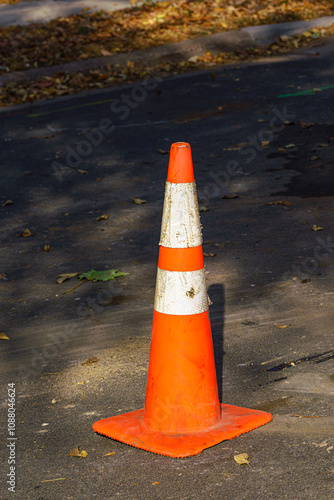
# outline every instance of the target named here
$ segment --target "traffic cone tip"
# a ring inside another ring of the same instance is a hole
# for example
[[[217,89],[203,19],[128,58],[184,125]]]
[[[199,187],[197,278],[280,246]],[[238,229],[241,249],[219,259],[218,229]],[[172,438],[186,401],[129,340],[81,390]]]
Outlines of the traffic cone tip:
[[[172,144],[170,151],[169,163],[168,170],[167,181],[174,183],[188,183],[194,181],[194,176],[192,158],[191,153],[191,149],[189,144],[184,142],[177,142]]]

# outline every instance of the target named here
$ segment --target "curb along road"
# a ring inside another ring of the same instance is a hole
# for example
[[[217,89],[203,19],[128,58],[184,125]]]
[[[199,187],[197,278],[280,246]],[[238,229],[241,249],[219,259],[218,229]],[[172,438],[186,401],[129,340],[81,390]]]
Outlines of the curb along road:
[[[136,64],[148,64],[152,65],[170,61],[185,61],[194,56],[202,57],[206,52],[216,55],[222,52],[231,52],[246,49],[252,47],[261,47],[274,42],[282,35],[292,36],[316,27],[327,27],[334,23],[334,16],[327,16],[309,21],[301,21],[251,27],[216,34],[144,50],[140,50],[129,53],[118,53],[114,55],[100,57],[53,66],[5,74],[0,77],[0,86],[12,83],[19,83],[25,81],[35,81],[58,72],[70,73],[85,72],[102,68],[108,65],[120,65],[125,64],[129,61]]]
[[[37,1],[22,2],[10,5],[6,4],[0,5],[0,27],[15,25],[26,25],[32,22],[48,22],[59,17],[64,17],[75,14],[79,14],[84,9],[88,9],[92,12],[97,12],[101,10],[109,12],[131,7],[130,0],[119,0],[115,1],[105,0],[96,0],[93,2],[90,0],[73,0],[69,1],[59,0],[35,0]],[[139,5],[144,2],[138,2]]]

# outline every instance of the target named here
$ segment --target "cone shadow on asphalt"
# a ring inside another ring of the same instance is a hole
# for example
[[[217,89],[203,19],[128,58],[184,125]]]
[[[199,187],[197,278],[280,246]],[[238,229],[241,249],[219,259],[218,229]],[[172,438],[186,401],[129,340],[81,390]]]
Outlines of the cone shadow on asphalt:
[[[223,404],[223,362],[224,350],[223,346],[224,342],[224,327],[225,305],[225,292],[223,284],[217,284],[210,285],[208,292],[209,297],[212,303],[210,307],[210,315],[214,354],[215,364],[217,380],[219,400]]]

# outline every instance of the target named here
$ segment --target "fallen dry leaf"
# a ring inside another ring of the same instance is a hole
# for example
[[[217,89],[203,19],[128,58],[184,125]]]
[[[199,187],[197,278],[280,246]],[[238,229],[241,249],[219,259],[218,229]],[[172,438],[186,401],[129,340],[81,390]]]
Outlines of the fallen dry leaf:
[[[158,485],[161,483],[157,481],[155,481],[151,484],[154,485]]]
[[[66,480],[66,478],[57,478],[55,479],[41,480],[41,482],[50,482],[62,480]]]
[[[168,155],[169,153],[169,152],[160,148],[157,150],[158,153],[164,155]]]
[[[85,450],[79,451],[79,444],[77,447],[72,450],[69,454],[69,456],[74,457],[82,458],[87,457],[87,452]]]
[[[78,169],[78,173],[83,174],[88,174],[88,171],[80,169]]]
[[[248,142],[240,142],[242,143],[238,143],[233,146],[231,146],[224,148],[224,150],[229,151],[238,151],[251,144]]]
[[[6,274],[2,273],[0,273],[0,280],[5,280],[6,278]]]
[[[21,234],[21,236],[25,237],[29,237],[34,235],[34,233],[32,233],[29,229],[25,229]]]
[[[66,280],[71,279],[71,278],[76,276],[80,273],[66,273],[57,276],[57,283],[61,284],[62,283]]]
[[[261,144],[262,147],[268,147],[269,145],[269,141],[262,141]]]
[[[147,203],[147,201],[139,198],[131,197],[131,198],[134,202],[136,204],[143,204]]]
[[[250,468],[249,455],[246,453],[242,453],[234,456],[234,460],[240,465],[247,464]]]
[[[311,123],[309,123],[302,121],[299,122],[302,128],[305,129],[309,128],[313,125],[315,124],[310,122]]]
[[[231,195],[226,195],[222,196],[222,199],[235,199],[240,198],[240,196],[236,194],[229,194]]]
[[[278,326],[277,327],[282,329],[287,328],[290,326],[291,326],[291,324],[279,325],[276,323],[274,323],[274,326]]]
[[[201,205],[200,207],[199,205],[199,212],[206,212],[210,210],[209,207]]]
[[[275,200],[277,201],[269,202],[268,201],[267,205],[274,205],[272,206],[279,205],[283,205],[288,206],[292,205],[292,202],[291,201],[283,200]]]
[[[104,214],[100,216],[96,219],[97,221],[106,220],[110,217],[108,216],[110,215]]]
[[[104,456],[110,456],[115,455],[115,454],[114,450],[113,452],[106,453]]]
[[[295,144],[291,143],[283,146],[285,150],[288,149],[290,149],[296,147]]]
[[[9,338],[4,332],[0,332],[0,340],[9,340]]]
[[[91,357],[86,361],[80,364],[83,366],[88,366],[92,365],[92,364],[100,361],[101,360],[96,357],[96,356],[92,356],[94,357]]]
[[[52,248],[48,245],[44,245],[43,250],[47,252],[49,252],[51,249]]]
[[[294,414],[289,415],[292,417],[305,418],[323,418],[323,416],[309,416]]]
[[[109,51],[102,48],[103,49],[100,49],[101,54],[104,56],[109,56],[113,54]]]
[[[12,205],[14,202],[12,200],[6,200],[6,201],[2,203],[2,207],[7,207],[5,206]]]
[[[314,224],[312,227],[312,230],[315,231],[319,231],[325,229],[322,227],[318,226]]]

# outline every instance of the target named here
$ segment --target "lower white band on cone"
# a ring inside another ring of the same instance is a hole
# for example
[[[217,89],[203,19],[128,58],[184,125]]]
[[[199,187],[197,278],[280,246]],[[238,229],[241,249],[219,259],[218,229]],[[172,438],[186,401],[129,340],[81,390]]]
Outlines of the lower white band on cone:
[[[167,314],[180,315],[189,315],[201,313],[207,311],[209,306],[209,302],[206,287],[204,268],[200,270],[185,272],[168,271],[158,268],[155,296],[154,309],[159,312]]]
[[[165,194],[161,230],[161,235],[159,245],[171,248],[185,248],[198,246],[202,244],[202,238],[195,182],[187,183],[174,183],[166,182]]]

